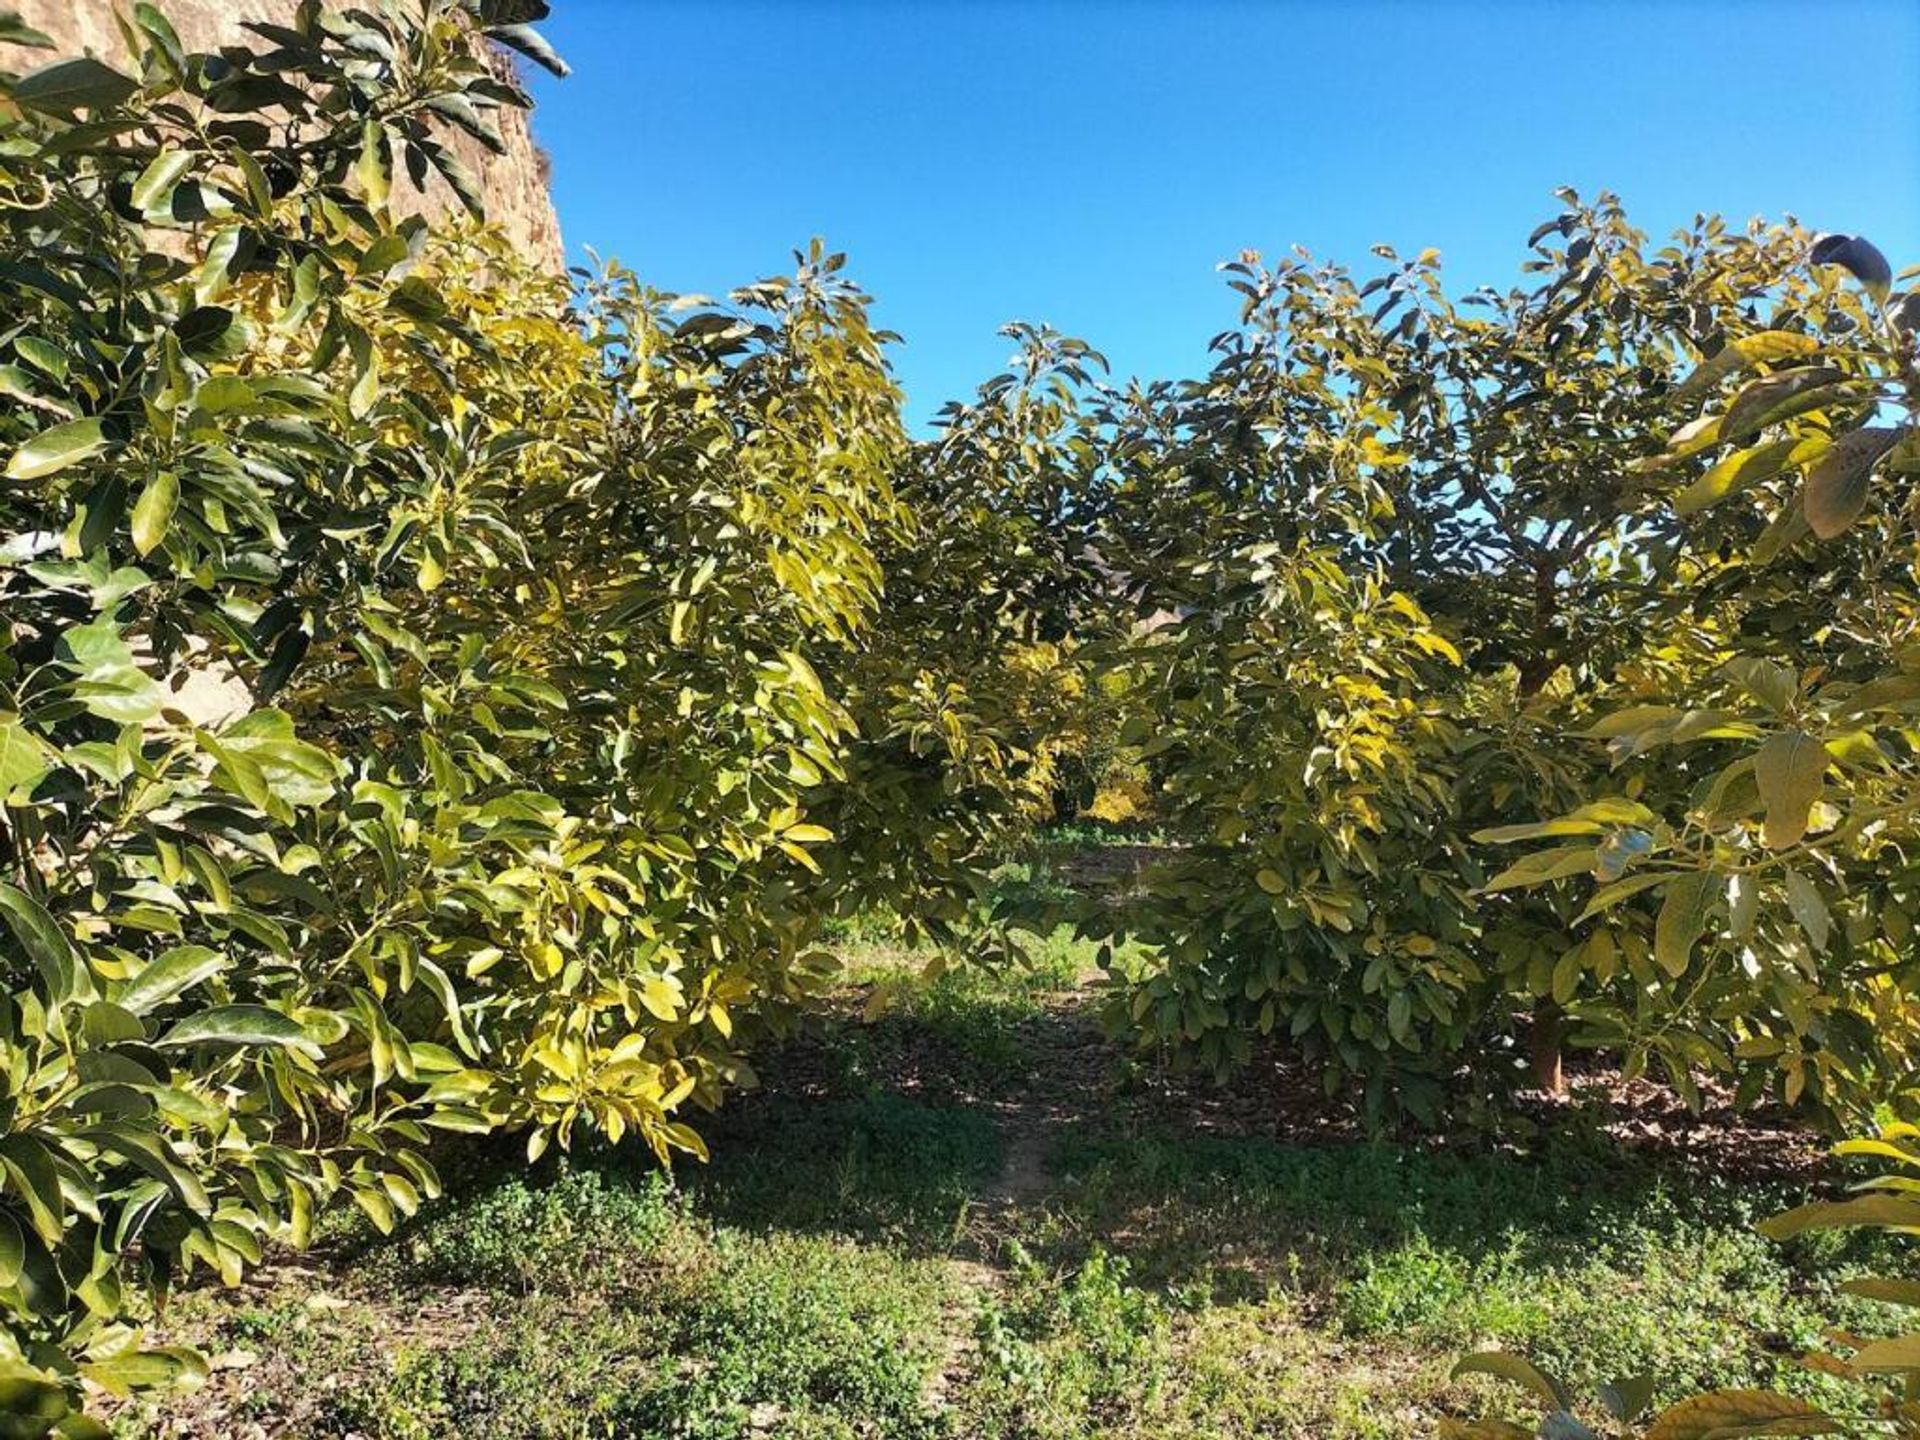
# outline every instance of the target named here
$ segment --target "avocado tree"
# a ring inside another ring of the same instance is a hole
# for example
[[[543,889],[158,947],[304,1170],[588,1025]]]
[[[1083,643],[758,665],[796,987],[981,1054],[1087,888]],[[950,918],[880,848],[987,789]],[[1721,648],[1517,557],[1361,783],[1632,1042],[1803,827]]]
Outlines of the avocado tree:
[[[148,1299],[201,1267],[233,1281],[270,1240],[303,1242],[321,1205],[347,1196],[385,1229],[437,1188],[427,1146],[434,1130],[519,1133],[532,1157],[583,1130],[701,1153],[683,1112],[752,1079],[746,1051],[828,978],[814,935],[841,900],[816,855],[833,837],[807,810],[824,776],[842,772],[855,721],[817,670],[873,616],[905,447],[883,339],[825,251],[720,303],[675,301],[612,266],[575,292],[484,231],[394,215],[392,192],[437,172],[474,197],[439,136],[447,125],[488,140],[497,108],[525,101],[482,51],[496,41],[557,65],[528,23],[545,6],[439,1],[378,14],[313,5],[217,55],[187,53],[157,9],[135,6],[126,37],[132,68],[65,59],[6,81],[0,271],[10,321],[0,339],[0,610],[0,1060],[0,1385],[31,1433],[97,1433],[76,1408],[84,1392],[190,1380],[198,1359],[141,1341]]]
[[[1576,808],[1554,819],[1498,830],[1487,838],[1509,842],[1555,836],[1571,870],[1576,851],[1606,857],[1580,919],[1638,940],[1682,987],[1683,1003],[1656,1011],[1601,1001],[1580,1008],[1579,1021],[1636,1056],[1661,1052],[1678,1076],[1689,1066],[1742,1071],[1745,1090],[1856,1110],[1880,1097],[1910,1108],[1903,1084],[1914,1050],[1911,876],[1906,861],[1915,796],[1908,717],[1917,693],[1909,665],[1916,600],[1911,570],[1912,520],[1901,482],[1920,469],[1914,297],[1892,295],[1889,264],[1863,239],[1834,235],[1810,245],[1807,268],[1781,296],[1768,329],[1732,339],[1706,357],[1682,389],[1703,410],[1639,465],[1687,528],[1692,612],[1712,619],[1685,662],[1646,666],[1587,735],[1608,748],[1613,776],[1650,802],[1627,809]],[[1540,884],[1553,864],[1532,853],[1507,872],[1520,884]],[[1654,801],[1642,782],[1654,774],[1681,778]]]
[[[1762,551],[1773,571],[1757,582],[1739,547],[1759,526],[1710,503],[1787,465],[1811,464],[1832,403],[1856,419],[1883,395],[1845,358],[1810,359],[1834,338],[1892,334],[1831,279],[1804,266],[1811,239],[1789,226],[1734,233],[1707,219],[1653,251],[1607,196],[1589,206],[1568,191],[1563,213],[1535,232],[1532,287],[1449,302],[1430,253],[1363,283],[1299,259],[1268,271],[1250,257],[1228,268],[1245,305],[1206,380],[1135,388],[1098,415],[1113,495],[1109,549],[1143,612],[1175,620],[1142,630],[1125,652],[1139,748],[1166,778],[1164,805],[1181,843],[1132,914],[1093,922],[1149,939],[1149,957],[1124,973],[1110,1013],[1143,1040],[1220,1065],[1247,1054],[1253,1035],[1279,1031],[1332,1062],[1327,1077],[1366,1076],[1372,1100],[1427,1107],[1462,1063],[1488,1081],[1557,1080],[1564,1042],[1615,1050],[1635,1073],[1655,1054],[1684,1091],[1700,1068],[1739,1073],[1752,1095],[1767,1077],[1749,1028],[1801,1035],[1841,1014],[1844,1034],[1891,1003],[1879,959],[1822,948],[1819,961],[1707,973],[1657,939],[1630,882],[1596,921],[1572,876],[1629,882],[1647,815],[1684,804],[1700,780],[1697,756],[1619,740],[1619,709],[1749,675],[1762,643],[1833,644],[1831,600],[1871,593],[1890,568],[1818,574],[1797,558],[1785,520]],[[1677,488],[1665,476],[1715,438],[1697,426],[1670,452],[1664,440],[1737,372],[1760,386],[1729,434],[1765,447]],[[1903,1021],[1873,1028],[1890,1050],[1835,1049],[1814,1090],[1778,1071],[1796,1102],[1863,1104],[1905,1047]],[[1495,875],[1484,842],[1539,834],[1563,842]],[[1874,426],[1841,454],[1897,467],[1896,438]],[[1696,704],[1678,724],[1683,739],[1723,739],[1718,720]],[[1637,763],[1609,772],[1593,729]]]

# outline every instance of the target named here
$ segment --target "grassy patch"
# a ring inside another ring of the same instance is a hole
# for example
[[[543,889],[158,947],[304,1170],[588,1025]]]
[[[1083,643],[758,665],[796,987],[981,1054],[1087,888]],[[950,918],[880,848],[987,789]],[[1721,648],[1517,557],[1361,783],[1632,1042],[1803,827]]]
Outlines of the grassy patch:
[[[756,1230],[787,1229],[886,1240],[916,1251],[949,1249],[966,1222],[968,1206],[1002,1165],[1003,1140],[990,1115],[958,1106],[929,1104],[881,1090],[850,1098],[810,1102],[771,1096],[749,1103],[714,1127],[713,1163],[685,1172],[685,1185],[705,1211],[727,1223]]]
[[[671,1181],[625,1150],[527,1176],[488,1151],[453,1165],[461,1188],[390,1239],[354,1222],[331,1231],[325,1254],[262,1292],[189,1292],[168,1317],[169,1330],[228,1358],[206,1393],[156,1416],[121,1415],[121,1434],[228,1436],[252,1424],[273,1435],[452,1440],[745,1440],[765,1436],[871,1440],[1373,1440],[1432,1433],[1439,1414],[1512,1408],[1512,1394],[1446,1378],[1459,1353],[1494,1345],[1524,1351],[1586,1390],[1603,1377],[1650,1371],[1664,1396],[1713,1385],[1827,1386],[1793,1363],[1829,1323],[1873,1334],[1890,1326],[1882,1307],[1835,1293],[1844,1275],[1889,1266],[1891,1241],[1824,1234],[1777,1246],[1753,1233],[1753,1221],[1801,1198],[1805,1183],[1734,1184],[1669,1163],[1627,1159],[1589,1127],[1540,1142],[1530,1154],[1385,1143],[1311,1143],[1261,1138],[1261,1095],[1181,1089],[1099,1040],[1086,981],[1093,949],[1060,932],[1036,944],[1028,966],[922,975],[932,951],[904,951],[877,929],[843,941],[853,985],[822,1033],[764,1058],[767,1087],[702,1124],[716,1157]],[[897,1003],[870,1023],[858,1011],[882,983]]]
[[[1306,1149],[1245,1140],[1138,1137],[1069,1141],[1058,1157],[1065,1179],[1050,1216],[1052,1244],[1063,1250],[1107,1244],[1122,1235],[1139,1274],[1173,1293],[1202,1297],[1205,1308],[1272,1303],[1337,1339],[1410,1356],[1455,1354],[1490,1345],[1522,1350],[1581,1384],[1638,1372],[1661,1377],[1663,1394],[1722,1385],[1817,1385],[1794,1361],[1837,1318],[1872,1327],[1872,1308],[1837,1295],[1833,1283],[1850,1266],[1860,1268],[1888,1243],[1865,1235],[1784,1247],[1762,1239],[1751,1225],[1794,1197],[1775,1187],[1724,1185],[1655,1168],[1603,1166],[1584,1150],[1529,1158],[1358,1145]]]
[[[797,1436],[932,1435],[940,1422],[925,1399],[935,1377],[950,1283],[939,1265],[830,1236],[753,1233],[713,1223],[656,1179],[627,1180],[591,1170],[565,1172],[545,1187],[514,1178],[476,1192],[361,1257],[347,1290],[290,1297],[271,1308],[229,1309],[202,1293],[185,1320],[226,1354],[244,1347],[253,1363],[221,1380],[199,1402],[208,1435],[229,1421],[261,1423],[272,1434],[509,1440],[612,1435],[644,1440],[729,1440],[774,1431]],[[140,1434],[151,1417],[122,1416],[122,1433]]]
[[[992,1440],[1067,1440],[1134,1424],[1156,1404],[1168,1359],[1168,1319],[1162,1299],[1130,1283],[1127,1262],[1097,1249],[1076,1268],[1063,1274],[1052,1273],[1017,1245],[1005,1295],[984,1298],[976,1318],[977,1359],[960,1403],[964,1433]]]
[[[836,1086],[856,1092],[898,1084],[910,1068],[929,1086],[969,1099],[1026,1082],[1043,1068],[1033,1041],[1068,995],[1074,995],[1094,971],[1095,945],[1075,939],[1065,927],[1044,936],[1023,936],[1024,960],[987,967],[961,963],[930,967],[940,953],[929,947],[909,949],[887,942],[865,942],[842,947],[849,983],[866,999],[881,990],[885,1003],[871,1019],[840,1018],[832,1022],[816,1050]]]

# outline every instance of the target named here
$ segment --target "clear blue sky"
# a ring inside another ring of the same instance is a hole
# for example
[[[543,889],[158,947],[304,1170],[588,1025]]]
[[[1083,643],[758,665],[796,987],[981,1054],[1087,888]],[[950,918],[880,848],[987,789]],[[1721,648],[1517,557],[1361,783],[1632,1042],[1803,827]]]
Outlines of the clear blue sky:
[[[1247,246],[1275,256],[1295,244],[1363,268],[1372,243],[1439,248],[1459,289],[1513,278],[1531,225],[1555,212],[1555,185],[1620,192],[1640,228],[1661,235],[1703,208],[1738,218],[1791,212],[1813,227],[1866,233],[1900,266],[1920,262],[1920,0],[1558,3],[1052,3],[646,3],[642,0],[559,0],[543,30],[575,68],[570,80],[538,84],[537,134],[553,154],[555,194],[570,251],[591,245],[666,289],[712,293],[787,268],[790,251],[817,233],[850,254],[850,272],[878,298],[878,320],[906,337],[895,358],[917,420],[1001,368],[1011,349],[995,328],[1014,317],[1049,322],[1105,349],[1119,374],[1197,374],[1208,337],[1232,321],[1232,299],[1213,266]]]

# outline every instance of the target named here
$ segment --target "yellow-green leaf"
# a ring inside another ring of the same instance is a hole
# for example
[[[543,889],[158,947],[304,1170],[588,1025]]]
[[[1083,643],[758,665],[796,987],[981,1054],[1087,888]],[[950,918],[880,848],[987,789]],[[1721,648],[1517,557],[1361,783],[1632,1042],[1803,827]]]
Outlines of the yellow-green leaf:
[[[1920,1280],[1913,1280],[1883,1277],[1859,1277],[1842,1282],[1838,1287],[1841,1292],[1881,1302],[1909,1308],[1920,1308]]]
[[[1681,515],[1691,514],[1718,503],[1752,485],[1768,479],[1790,465],[1803,463],[1826,447],[1826,440],[1784,438],[1733,452],[1720,459],[1706,472],[1674,497],[1674,509]]]
[[[1598,846],[1564,846],[1531,853],[1498,874],[1483,889],[1487,893],[1542,884],[1590,871],[1598,864],[1600,852]]]
[[[387,147],[384,129],[378,120],[368,119],[363,126],[360,152],[355,165],[355,172],[368,203],[377,210],[385,206],[389,198],[390,182],[386,153]]]
[[[1790,908],[1816,952],[1824,952],[1830,935],[1831,921],[1828,909],[1816,886],[1806,876],[1795,870],[1787,870],[1785,882]]]
[[[1469,1355],[1457,1362],[1451,1373],[1453,1380],[1474,1373],[1492,1375],[1528,1389],[1537,1395],[1549,1406],[1563,1410],[1570,1408],[1566,1391],[1558,1381],[1518,1355],[1500,1351],[1488,1351]]]
[[[193,154],[182,151],[162,151],[142,172],[133,185],[130,198],[135,208],[145,211],[167,197],[193,164]]]
[[[35,479],[50,475],[88,458],[104,449],[107,443],[101,420],[89,418],[59,424],[42,431],[17,449],[7,464],[5,475],[13,479]]]
[[[1783,360],[1805,358],[1818,350],[1818,339],[1806,333],[1777,330],[1766,330],[1734,340],[1728,348],[1748,364],[1773,363]]]
[[[1654,952],[1656,961],[1670,976],[1677,977],[1686,971],[1693,946],[1702,932],[1723,888],[1722,884],[1710,872],[1700,871],[1679,875],[1667,884],[1656,923]]]
[[[1810,1230],[1874,1227],[1905,1230],[1920,1229],[1920,1198],[1885,1193],[1863,1195],[1845,1201],[1809,1203],[1762,1221],[1756,1228],[1770,1239],[1783,1240]]]
[[[144,488],[133,510],[131,520],[132,539],[137,552],[144,557],[161,543],[177,509],[180,495],[178,480],[173,472],[164,470],[155,474]]]
[[[1765,814],[1764,841],[1772,849],[1783,849],[1798,843],[1805,834],[1811,809],[1820,796],[1829,757],[1824,746],[1816,739],[1797,729],[1774,734],[1757,752],[1754,762],[1755,779]]]
[[[0,718],[0,802],[9,792],[30,787],[46,774],[52,762],[48,747],[23,724],[10,717]]]

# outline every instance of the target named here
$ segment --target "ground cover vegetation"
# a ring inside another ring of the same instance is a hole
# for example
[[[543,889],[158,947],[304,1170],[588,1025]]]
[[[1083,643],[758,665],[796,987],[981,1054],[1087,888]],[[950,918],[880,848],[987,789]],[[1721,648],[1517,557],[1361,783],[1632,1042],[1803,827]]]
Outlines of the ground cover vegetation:
[[[282,1338],[325,1302],[243,1324],[204,1292],[316,1237],[357,1266],[364,1348],[423,1283],[450,1287],[447,1344],[291,1420],[318,1433],[920,1434],[1385,1433],[1432,1410],[1294,1393],[1285,1348],[1391,1341],[1406,1374],[1487,1337],[1530,1347],[1584,1385],[1642,1364],[1667,1376],[1607,1392],[1622,1421],[1691,1385],[1722,1387],[1654,1435],[1817,1432],[1835,1394],[1757,1399],[1778,1374],[1721,1323],[1736,1291],[1797,1348],[1826,1282],[1743,1229],[1780,1191],[1740,1195],[1697,1173],[1670,1195],[1631,1166],[1572,1220],[1558,1198],[1607,1172],[1592,1158],[1467,1161],[1231,1135],[1213,1150],[1151,1115],[1023,1135],[1033,1071],[1095,1109],[1180,1069],[1266,1078],[1275,1114],[1306,1086],[1333,1132],[1532,1140],[1570,1065],[1600,1065],[1633,1103],[1773,1109],[1901,1157],[1914,1102],[1914,539],[1919,303],[1865,239],[1706,219],[1656,246],[1608,198],[1573,195],[1530,237],[1523,285],[1450,298],[1436,256],[1378,252],[1366,277],[1301,256],[1225,266],[1242,308],[1201,379],[1115,385],[1083,342],[1014,326],[1015,362],[914,440],[865,298],[821,244],[722,301],[659,294],[614,263],[570,280],[535,272],[480,223],[401,218],[393,195],[432,179],[479,208],[448,131],[498,144],[490,116],[526,102],[513,63],[565,68],[538,35],[539,0],[422,0],[351,10],[311,2],[219,54],[189,54],[152,4],[126,10],[127,66],[67,57],[6,79],[0,118],[0,934],[8,994],[0,1015],[0,1386],[10,1434],[83,1436],[196,1382],[239,1325]],[[1901,1179],[1778,1225],[1781,1233],[1917,1221]],[[1028,1044],[1065,992],[1130,1049]],[[1033,847],[1037,825],[1083,813],[1134,822],[1128,845]],[[1527,1382],[1550,1403],[1544,1434],[1583,1434],[1568,1391],[1508,1354],[1468,1362]],[[1490,1234],[1485,1190],[1531,1173],[1541,1208]],[[1920,1359],[1870,1343],[1826,1373],[1913,1375]],[[799,1053],[815,1066],[735,1116],[722,1102]],[[524,1377],[565,1398],[573,1430],[529,1428]],[[1208,1226],[1257,1252],[1245,1266],[1181,1253]],[[682,1195],[623,1156],[707,1161]],[[1647,1312],[1602,1304],[1637,1265]],[[1869,1281],[1851,1299],[1907,1300],[1905,1281]],[[938,1042],[891,1053],[889,1023]],[[540,1179],[498,1178],[502,1144]]]
[[[1797,1367],[1827,1321],[1871,1329],[1879,1308],[1840,1289],[1846,1275],[1886,1261],[1889,1248],[1816,1233],[1780,1246],[1752,1224],[1803,1193],[1820,1166],[1820,1148],[1780,1120],[1752,1126],[1719,1109],[1700,1120],[1648,1088],[1624,1104],[1537,1103],[1547,1137],[1525,1153],[1368,1138],[1357,1108],[1307,1092],[1279,1115],[1268,1096],[1305,1078],[1299,1060],[1250,1069],[1230,1087],[1141,1066],[1102,1035],[1092,946],[1057,935],[1031,970],[921,972],[932,953],[884,940],[842,941],[850,972],[810,1032],[762,1055],[762,1089],[729,1105],[705,1126],[714,1159],[666,1181],[643,1153],[582,1146],[525,1171],[511,1147],[489,1144],[443,1161],[450,1193],[388,1238],[351,1211],[327,1223],[311,1251],[252,1273],[239,1288],[196,1286],[172,1300],[164,1333],[209,1355],[210,1379],[193,1394],[137,1401],[114,1416],[121,1435],[478,1435],[1393,1436],[1421,1433],[1479,1397],[1449,1377],[1458,1355],[1493,1341],[1526,1352],[1588,1392],[1614,1374],[1656,1373],[1663,1403],[1696,1388],[1779,1384],[1806,1398],[1843,1394],[1841,1382]],[[873,988],[892,979],[897,998],[877,1021],[862,1018]]]

